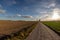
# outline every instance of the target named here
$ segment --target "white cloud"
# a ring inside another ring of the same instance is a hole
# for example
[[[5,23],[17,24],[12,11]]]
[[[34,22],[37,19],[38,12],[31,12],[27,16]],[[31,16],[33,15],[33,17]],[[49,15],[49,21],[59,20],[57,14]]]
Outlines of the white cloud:
[[[52,21],[52,20],[60,20],[60,16],[59,15],[60,14],[60,9],[58,8],[53,9],[52,12],[50,13],[51,15],[46,14],[46,15],[41,16],[41,21]],[[58,17],[57,17],[58,14]],[[56,17],[57,17],[57,18]],[[56,18],[56,19],[55,19]]]
[[[5,13],[6,13],[6,10],[0,9],[0,14]]]
[[[56,6],[56,4],[53,0],[53,2],[46,2],[44,3],[42,2],[41,6],[45,8],[51,8]]]
[[[48,8],[52,7],[55,7],[56,4],[54,3],[52,3],[46,6]]]
[[[19,14],[17,14],[15,15],[20,17],[22,15]]]
[[[53,11],[54,12],[60,13],[60,9],[58,8],[54,8]]]
[[[38,9],[34,12],[38,12],[37,13],[41,15],[39,16],[43,15],[50,14],[52,13],[47,10]]]
[[[41,21],[47,21],[51,20],[51,15],[46,14],[42,16],[41,17]]]
[[[55,3],[51,3],[49,6],[55,7],[56,4]]]

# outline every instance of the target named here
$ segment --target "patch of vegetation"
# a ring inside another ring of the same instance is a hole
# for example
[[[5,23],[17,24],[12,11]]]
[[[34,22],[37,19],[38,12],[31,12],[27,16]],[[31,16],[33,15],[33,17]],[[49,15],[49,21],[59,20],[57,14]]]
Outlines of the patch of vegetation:
[[[60,33],[60,21],[43,21],[45,22],[41,22],[46,25],[47,25],[56,31]]]

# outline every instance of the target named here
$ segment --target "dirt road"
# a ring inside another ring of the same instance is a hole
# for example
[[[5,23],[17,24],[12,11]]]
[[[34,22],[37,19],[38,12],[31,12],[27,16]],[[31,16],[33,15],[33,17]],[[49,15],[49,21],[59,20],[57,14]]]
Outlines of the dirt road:
[[[58,35],[53,31],[47,27],[43,24],[39,22],[37,26],[36,27],[25,40],[60,40],[60,36]]]

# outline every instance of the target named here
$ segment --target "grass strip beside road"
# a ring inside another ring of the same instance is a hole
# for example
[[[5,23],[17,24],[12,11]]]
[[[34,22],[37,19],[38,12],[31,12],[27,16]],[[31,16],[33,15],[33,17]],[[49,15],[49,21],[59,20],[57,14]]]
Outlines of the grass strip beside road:
[[[59,34],[60,34],[60,21],[43,21],[45,22],[41,22],[53,30]]]

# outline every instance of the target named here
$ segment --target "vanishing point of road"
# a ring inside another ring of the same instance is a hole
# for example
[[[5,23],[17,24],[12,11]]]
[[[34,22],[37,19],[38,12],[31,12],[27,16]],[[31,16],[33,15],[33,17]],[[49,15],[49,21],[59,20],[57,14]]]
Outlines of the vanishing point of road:
[[[25,40],[60,40],[60,36],[58,35],[53,31],[49,28],[43,24],[39,22],[35,28],[29,35]]]

